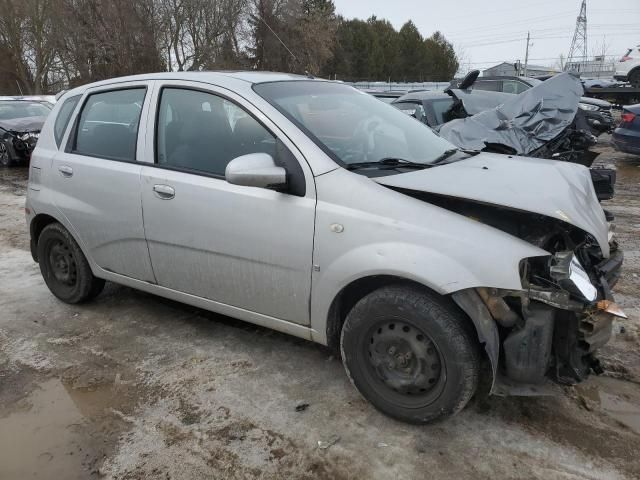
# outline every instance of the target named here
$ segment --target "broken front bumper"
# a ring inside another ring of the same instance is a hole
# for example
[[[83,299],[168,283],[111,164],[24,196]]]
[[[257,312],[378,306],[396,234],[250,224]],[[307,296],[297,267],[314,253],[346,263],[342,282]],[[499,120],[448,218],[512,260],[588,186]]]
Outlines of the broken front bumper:
[[[609,258],[590,268],[591,275],[586,277],[598,298],[579,299],[581,291],[590,291],[584,286],[571,292],[568,275],[564,284],[570,290],[545,288],[530,285],[519,291],[508,291],[484,288],[467,290],[454,293],[452,297],[474,322],[481,342],[485,347],[494,374],[491,392],[500,395],[528,395],[543,394],[551,382],[563,384],[575,384],[585,379],[591,371],[601,374],[602,368],[593,353],[610,341],[614,317],[627,318],[614,301],[610,289],[618,281],[623,258],[622,250],[614,250]],[[578,277],[575,281],[584,281],[585,277]]]

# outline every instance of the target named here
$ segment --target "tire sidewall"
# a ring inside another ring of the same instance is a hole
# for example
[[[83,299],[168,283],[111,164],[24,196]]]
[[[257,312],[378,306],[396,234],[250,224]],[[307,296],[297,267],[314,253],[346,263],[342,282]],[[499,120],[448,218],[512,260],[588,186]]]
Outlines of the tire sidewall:
[[[66,229],[59,224],[50,224],[43,230],[38,239],[37,250],[40,269],[44,280],[51,292],[58,298],[67,303],[78,303],[82,301],[87,297],[91,287],[91,281],[92,277],[91,272],[85,257],[78,245]],[[63,242],[70,250],[76,266],[76,271],[77,279],[75,283],[72,287],[63,286],[55,277],[50,265],[49,252],[52,245],[58,241]]]
[[[459,326],[449,310],[421,292],[400,287],[395,289],[384,289],[386,294],[373,297],[374,292],[357,303],[348,315],[341,334],[341,351],[345,368],[352,382],[361,394],[379,410],[396,419],[421,424],[456,413],[463,408],[475,391],[479,365],[479,360],[467,332]],[[420,407],[411,408],[401,407],[390,402],[378,393],[378,388],[387,388],[379,381],[371,381],[371,374],[361,371],[361,365],[369,360],[363,357],[363,342],[367,342],[366,336],[372,325],[381,319],[396,319],[410,324],[430,337],[440,355],[442,369],[440,375],[444,377],[444,384],[437,397]],[[411,297],[411,301],[403,302],[399,300],[403,295]],[[470,382],[469,368],[476,370]]]
[[[6,155],[5,160],[2,159],[2,155],[0,152],[0,162],[0,166],[5,167],[10,167],[12,164],[12,160],[10,150],[7,144],[6,145],[6,140],[2,139],[4,140],[0,140],[0,151],[1,152],[3,148],[6,153]]]

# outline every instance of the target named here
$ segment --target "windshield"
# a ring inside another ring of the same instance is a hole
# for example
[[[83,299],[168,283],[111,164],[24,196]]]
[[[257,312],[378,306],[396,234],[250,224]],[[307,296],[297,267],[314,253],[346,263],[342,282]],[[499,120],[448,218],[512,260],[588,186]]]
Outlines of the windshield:
[[[0,120],[8,120],[29,117],[47,116],[51,109],[38,102],[13,101],[11,102],[0,102]]]
[[[452,144],[436,135],[430,128],[393,107],[382,102],[370,95],[343,84],[315,81],[286,81],[254,85],[254,90],[305,131],[308,136],[336,161],[344,166],[364,162],[378,162],[390,158],[425,164],[435,161],[446,152],[456,148]]]

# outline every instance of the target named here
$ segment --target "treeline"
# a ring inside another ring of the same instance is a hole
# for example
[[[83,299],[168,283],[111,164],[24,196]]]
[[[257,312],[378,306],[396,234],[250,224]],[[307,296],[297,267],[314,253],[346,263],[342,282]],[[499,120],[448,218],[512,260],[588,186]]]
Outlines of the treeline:
[[[253,69],[308,73],[345,80],[439,81],[449,80],[459,68],[454,48],[437,32],[425,40],[412,22],[408,22],[397,32],[388,21],[372,17],[367,20],[346,20],[336,14],[332,0],[0,0],[0,94],[28,94],[53,93],[65,88],[111,77],[148,72],[176,70]]]

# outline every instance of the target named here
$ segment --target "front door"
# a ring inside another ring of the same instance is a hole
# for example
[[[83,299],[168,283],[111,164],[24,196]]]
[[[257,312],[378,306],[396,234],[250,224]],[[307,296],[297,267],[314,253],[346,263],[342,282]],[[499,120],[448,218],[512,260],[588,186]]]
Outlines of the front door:
[[[138,132],[141,118],[148,107],[149,87],[148,83],[120,84],[117,89],[94,89],[85,96],[80,112],[70,131],[66,148],[59,151],[53,161],[53,174],[54,202],[66,219],[92,259],[103,269],[133,278],[150,282],[154,280],[144,232],[140,196],[140,177],[142,166],[137,162],[138,148]]]
[[[145,231],[154,272],[159,285],[261,314],[301,324],[308,324],[315,207],[315,193],[308,168],[301,157],[296,157],[288,146],[240,105],[241,99],[220,96],[215,90],[197,90],[175,85],[166,85],[158,91],[158,105],[154,164],[144,167],[142,173],[142,198]],[[265,189],[232,185],[225,181],[224,174],[227,163],[238,156],[258,152],[267,153],[288,169],[292,190],[286,193]]]

